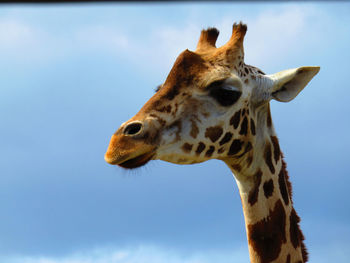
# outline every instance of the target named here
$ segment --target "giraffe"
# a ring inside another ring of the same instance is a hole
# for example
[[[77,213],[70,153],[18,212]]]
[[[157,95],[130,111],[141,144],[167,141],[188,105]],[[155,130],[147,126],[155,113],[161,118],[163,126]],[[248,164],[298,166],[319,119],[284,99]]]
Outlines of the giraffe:
[[[282,102],[287,102],[295,98],[308,83],[319,71],[319,67],[305,66],[268,75],[259,69],[244,63],[243,41],[248,27],[241,22],[233,24],[231,38],[221,48],[215,45],[219,32],[215,27],[202,31],[195,51],[185,50],[179,55],[165,81],[134,117],[122,124],[112,136],[104,158],[106,162],[128,169],[136,168],[144,165],[151,160],[158,159],[177,164],[192,164],[214,159],[222,160],[231,170],[238,186],[243,209],[250,259],[252,263],[281,262],[294,263],[307,262],[308,256],[304,243],[304,237],[299,226],[300,219],[293,207],[291,186],[277,136],[272,121],[269,101],[273,99]]]

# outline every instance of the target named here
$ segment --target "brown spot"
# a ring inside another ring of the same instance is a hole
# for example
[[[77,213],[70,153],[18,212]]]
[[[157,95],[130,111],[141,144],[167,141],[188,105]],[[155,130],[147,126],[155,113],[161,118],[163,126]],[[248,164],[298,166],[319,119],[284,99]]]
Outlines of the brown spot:
[[[283,155],[281,152],[282,160],[282,169],[284,174],[285,180],[287,186],[289,197],[291,201],[292,204],[292,187],[289,179],[288,172],[287,170],[285,161],[283,159]]]
[[[165,107],[166,112],[169,113],[171,112],[171,107],[172,109],[171,105],[169,105]]]
[[[214,151],[215,151],[215,147],[214,146],[210,146],[206,153],[205,154],[206,157],[211,157]]]
[[[247,79],[245,79],[244,83],[247,84],[249,83],[249,80]]]
[[[238,153],[242,148],[242,146],[243,142],[241,140],[235,139],[232,143],[229,150],[228,155],[233,155]]]
[[[159,140],[159,135],[158,137],[159,132],[158,130],[153,133],[147,132],[145,132],[145,134],[141,137],[140,138],[140,139],[144,139],[142,140],[147,144],[153,144],[157,141]]]
[[[183,151],[187,153],[191,152],[193,145],[188,143],[184,143],[182,146]]]
[[[148,140],[150,135],[149,132],[145,132],[145,133],[142,137],[147,140]]]
[[[170,129],[177,128],[176,135],[176,141],[179,141],[181,138],[180,134],[182,130],[182,124],[181,120],[178,120],[169,125],[168,129]]]
[[[159,108],[156,108],[157,111],[161,112],[165,112],[170,113],[171,111],[171,105],[166,105],[168,106],[163,106]]]
[[[247,135],[248,123],[247,117],[244,117],[244,118],[241,125],[241,129],[239,133],[242,135]]]
[[[208,112],[203,111],[202,114],[205,118],[206,118],[210,117],[210,113]]]
[[[280,149],[278,139],[276,136],[271,136],[271,140],[273,145],[274,151],[274,157],[276,164],[280,156]]]
[[[178,110],[178,105],[179,104],[175,103],[175,109],[172,114],[174,116],[175,116]]]
[[[241,165],[237,164],[232,164],[231,166],[235,171],[240,172],[242,168]]]
[[[200,141],[196,150],[196,154],[199,155],[205,148],[205,144],[201,142]]]
[[[232,133],[228,132],[224,135],[224,137],[220,140],[219,144],[222,145],[230,141],[232,137]]]
[[[239,158],[241,157],[251,150],[253,149],[251,148],[253,148],[251,143],[249,142],[248,142],[245,147],[244,152],[238,156],[236,157]]]
[[[173,98],[179,94],[179,89],[181,88],[177,85],[172,85],[174,86],[170,86],[172,87],[168,89],[166,95],[165,93],[164,98],[168,99],[169,100],[175,99]]]
[[[255,124],[254,120],[252,119],[250,119],[250,126],[252,135],[256,135]]]
[[[269,142],[266,142],[265,148],[264,155],[265,162],[269,168],[272,174],[276,171],[275,170],[274,166],[272,162],[271,145]]]
[[[282,168],[278,176],[278,180],[280,192],[284,201],[284,202],[287,206],[289,204],[289,200],[288,191],[286,185],[286,179],[284,174],[284,170]]]
[[[300,218],[296,212],[293,207],[293,209],[290,215],[289,222],[289,232],[291,241],[295,249],[296,248],[300,245],[301,245],[301,253],[303,257],[303,262],[307,262],[308,260],[308,253],[305,246],[304,241],[305,237],[304,239],[303,231],[302,233],[299,226]],[[289,185],[290,183],[288,180],[288,176],[286,172],[286,178],[287,182],[289,191],[291,191],[291,189],[289,189]],[[285,169],[285,164],[284,167]]]
[[[248,168],[251,164],[253,160],[253,155],[251,155],[247,157],[247,166]]]
[[[272,196],[274,190],[274,186],[273,181],[271,178],[270,180],[266,181],[263,186],[264,192],[265,197],[268,198],[271,196]]]
[[[248,201],[251,206],[252,206],[257,202],[258,198],[259,189],[261,182],[262,173],[261,170],[259,170],[255,173],[254,178],[254,185],[250,192],[249,191]]]
[[[157,119],[157,120],[160,124],[160,125],[164,127],[166,125],[166,121],[158,116],[154,114],[150,114],[150,117],[152,117],[156,119]]]
[[[286,263],[291,263],[291,257],[289,253],[287,256]]]
[[[249,74],[249,72],[248,68],[245,67],[244,69],[245,69],[246,74]]]
[[[222,127],[218,126],[214,126],[216,127],[210,127],[206,129],[205,136],[206,137],[208,138],[213,142],[217,141],[221,136],[223,132],[223,131]]]
[[[222,147],[218,149],[218,153],[220,154],[224,152],[226,150],[224,149],[226,148]]]
[[[254,224],[249,224],[247,228],[248,232],[248,241],[251,246],[257,253],[260,257],[260,263],[267,263],[277,259],[281,251],[282,243],[286,243],[286,235],[285,231],[286,221],[286,214],[282,203],[279,199],[275,205],[274,209],[271,211],[270,209],[270,215]]]
[[[272,121],[270,109],[270,106],[268,106],[267,117],[267,126],[270,127],[272,126]]]
[[[282,173],[284,175],[286,187],[289,195],[290,202],[293,203],[292,200],[292,188],[291,183],[290,183],[285,161],[283,159],[283,155],[281,151],[282,161],[282,171],[279,173]],[[303,260],[303,262],[307,262],[308,258],[308,253],[305,245],[303,241],[304,241],[304,237],[303,234],[300,229],[298,224],[297,223],[297,227],[299,230],[299,236],[301,245],[301,249]],[[295,211],[294,212],[295,214],[299,220],[300,222],[300,220]],[[291,226],[291,219],[290,221],[290,228]],[[280,186],[282,184],[279,182]],[[279,181],[280,181],[280,177],[279,176]],[[280,189],[281,193],[283,192]]]
[[[300,219],[296,212],[294,208],[293,209],[290,215],[290,238],[294,248],[296,249],[300,244],[299,229],[298,223],[300,222]]]
[[[305,263],[308,259],[308,254],[305,246],[303,242],[304,241],[304,237],[303,234],[300,229],[299,225],[300,219],[296,212],[293,207],[293,209],[290,216],[290,238],[294,248],[296,249],[300,244],[301,246],[301,248],[303,260]]]
[[[236,112],[230,120],[230,125],[234,125],[233,126],[236,130],[238,126],[240,121],[241,110],[240,110]]]
[[[196,138],[199,132],[199,129],[197,125],[195,120],[191,119],[191,127],[190,136],[194,138]]]

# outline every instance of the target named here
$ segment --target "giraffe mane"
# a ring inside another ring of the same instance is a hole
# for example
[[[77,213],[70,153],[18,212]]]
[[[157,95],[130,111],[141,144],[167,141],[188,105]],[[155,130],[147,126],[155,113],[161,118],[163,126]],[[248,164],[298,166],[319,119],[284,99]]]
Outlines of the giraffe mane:
[[[300,224],[299,226],[300,221],[300,217],[299,217],[294,209],[293,207],[293,209],[292,216],[293,214],[296,229],[293,230],[297,231],[297,235],[299,238],[300,243],[301,247],[303,261],[306,262],[308,261],[308,252],[304,242],[305,238],[300,228]],[[291,203],[293,204],[292,193],[292,185],[290,181],[287,169],[287,165],[284,159],[284,156],[282,152],[281,151],[282,163],[282,169],[287,187],[288,193],[289,194]]]

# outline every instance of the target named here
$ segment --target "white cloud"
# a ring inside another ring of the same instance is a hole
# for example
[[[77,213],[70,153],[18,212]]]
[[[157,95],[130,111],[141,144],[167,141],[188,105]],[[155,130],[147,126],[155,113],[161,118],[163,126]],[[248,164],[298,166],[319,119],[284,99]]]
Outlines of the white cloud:
[[[245,59],[246,63],[260,67],[264,70],[271,67],[278,68],[282,65],[286,64],[294,58],[303,56],[304,58],[310,47],[320,43],[325,38],[323,29],[330,26],[328,15],[323,12],[323,10],[313,5],[290,5],[274,6],[274,8],[267,8],[261,12],[248,16],[242,21],[248,25],[248,31],[245,38]],[[232,17],[228,16],[224,16],[219,24],[220,30],[227,42],[231,34]]]
[[[32,63],[51,62],[56,59],[64,59],[72,55],[83,52],[90,54],[93,52],[106,52],[113,55],[126,54],[125,52],[132,54],[132,50],[137,47],[131,45],[128,36],[121,34],[118,30],[105,25],[101,25],[87,26],[61,32],[50,31],[39,25],[35,25],[28,22],[23,22],[19,17],[7,17],[0,20],[0,56],[22,64],[27,63],[33,67]]]
[[[108,49],[112,53],[124,52],[124,50],[131,46],[129,37],[124,34],[117,29],[111,27],[107,25],[95,25],[93,26],[85,27],[78,30],[74,33],[74,38],[75,42],[80,44],[80,46],[85,46],[91,48],[98,48],[102,50]]]
[[[70,44],[67,40],[48,32],[41,28],[22,21],[18,18],[12,18],[8,17],[0,20],[0,55],[4,61],[6,59],[11,62],[16,61],[22,63],[20,64],[27,63],[33,67],[33,62],[39,63],[56,57],[56,58],[61,56]]]
[[[2,57],[6,56],[17,57],[24,60],[31,56],[38,46],[40,46],[44,43],[40,43],[42,39],[42,32],[18,20],[12,19],[4,19],[0,21],[0,50]]]
[[[9,54],[15,58],[36,60],[41,59],[63,58],[78,52],[98,52],[109,53],[113,56],[122,57],[146,71],[163,70],[168,71],[179,53],[187,48],[191,50],[195,49],[200,32],[203,26],[195,17],[188,17],[187,22],[179,24],[152,25],[143,30],[147,33],[140,36],[126,27],[97,22],[91,25],[82,25],[60,33],[46,31],[38,25],[23,22],[18,18],[8,17],[0,21],[0,54],[4,55]],[[246,61],[254,65],[267,67],[267,64],[276,64],[276,62],[285,60],[299,52],[306,43],[315,42],[323,36],[321,30],[328,22],[321,10],[312,6],[289,5],[271,9],[265,8],[256,15],[255,11],[241,19],[248,24],[249,30],[245,40]],[[232,22],[232,16],[228,11],[219,17],[217,26],[221,33],[218,43],[222,45],[230,38]],[[318,22],[310,24],[310,20]],[[312,38],[307,37],[312,34]]]
[[[181,252],[177,250],[167,249],[160,247],[147,245],[145,246],[132,247],[121,249],[105,248],[101,248],[85,251],[79,251],[69,255],[59,257],[39,256],[24,256],[0,257],[0,262],[13,263],[165,263],[214,263],[218,262],[223,263],[244,263],[249,261],[248,247],[244,243],[244,246],[229,250],[208,250],[189,253],[190,252]],[[309,248],[310,256],[310,263],[316,262],[321,263],[332,262],[333,259],[338,259],[338,262],[346,262],[348,258],[347,251],[349,244],[345,242],[326,244],[321,246]]]
[[[194,50],[196,47],[197,42],[201,28],[201,25],[194,23],[189,22],[185,28],[181,27],[182,28],[173,27],[175,26],[160,27],[153,32],[153,38],[157,45],[158,52],[157,53],[157,61],[162,65],[167,65],[169,68],[176,58],[183,50],[187,49]]]
[[[246,62],[263,68],[278,67],[292,59],[308,52],[310,48],[316,46],[320,47],[319,43],[324,41],[324,32],[322,29],[330,26],[328,17],[321,9],[311,5],[289,5],[276,8],[264,10],[257,15],[253,13],[244,18],[243,22],[247,23],[249,29],[245,39]],[[200,22],[190,18],[187,22],[186,26],[178,25],[159,26],[152,31],[148,41],[140,43],[140,41],[132,40],[132,36],[128,36],[135,45],[130,47],[138,52],[130,52],[129,59],[134,60],[152,61],[152,65],[145,65],[146,70],[156,67],[163,68],[165,67],[170,68],[172,64],[181,51],[187,49],[194,50],[198,41],[200,32],[203,26]],[[225,14],[218,19],[217,27],[220,31],[220,35],[217,46],[223,45],[230,39],[233,21],[231,15]]]
[[[139,246],[139,247],[120,249],[110,249],[105,248],[92,250],[87,252],[78,252],[68,256],[58,258],[50,257],[30,257],[20,256],[3,259],[3,262],[12,263],[151,263],[149,262],[156,263],[207,263],[218,262],[222,263],[235,262],[239,263],[242,262],[247,262],[248,258],[248,249],[244,247],[235,251],[219,250],[221,251],[208,251],[189,254],[153,246]]]
[[[5,20],[1,21],[0,22],[0,45],[3,47],[10,47],[14,45],[25,44],[33,44],[35,43],[35,39],[34,34],[35,36],[36,32],[34,32],[32,28],[27,25],[17,21],[11,20]]]
[[[121,56],[132,63],[138,65],[146,70],[150,70],[168,68],[172,65],[179,53],[186,49],[194,49],[201,29],[200,25],[188,24],[185,28],[173,26],[160,25],[155,28],[151,29],[144,35],[142,39],[137,35],[133,33],[126,33],[119,29],[108,25],[100,26],[92,26],[80,29],[74,33],[76,41],[79,45],[83,46],[87,49],[103,50],[107,51],[116,56]],[[147,63],[149,61],[152,63]]]
[[[298,7],[294,7],[283,10],[282,12],[278,11],[268,11],[261,14],[251,21],[249,34],[247,35],[246,48],[247,58],[253,62],[262,65],[268,63],[272,60],[282,60],[288,57],[290,53],[298,53],[298,44],[304,42],[299,40],[300,36],[305,34],[303,31],[307,28],[305,23],[308,12],[304,9]]]

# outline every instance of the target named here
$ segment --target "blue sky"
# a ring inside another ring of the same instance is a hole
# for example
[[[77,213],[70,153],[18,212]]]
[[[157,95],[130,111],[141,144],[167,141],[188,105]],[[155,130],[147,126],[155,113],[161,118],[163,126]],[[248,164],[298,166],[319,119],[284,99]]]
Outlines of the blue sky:
[[[219,46],[229,39],[232,22],[241,20],[249,25],[245,41],[246,63],[257,66],[267,73],[273,73],[284,69],[310,65],[321,65],[321,71],[297,98],[288,104],[271,102],[272,115],[294,188],[294,204],[302,220],[301,224],[310,254],[310,262],[346,262],[350,256],[350,204],[348,199],[349,171],[349,91],[348,84],[350,33],[350,3],[315,3],[217,3],[118,4],[34,5],[2,5],[0,11],[0,228],[0,261],[11,263],[122,263],[165,262],[176,263],[249,262],[242,210],[237,187],[228,168],[218,161],[210,161],[199,165],[181,166],[155,161],[136,171],[128,172],[106,164],[103,158],[110,137],[120,124],[134,115],[153,93],[156,86],[163,82],[177,55],[186,48],[195,49],[201,28],[216,26],[220,31]]]

